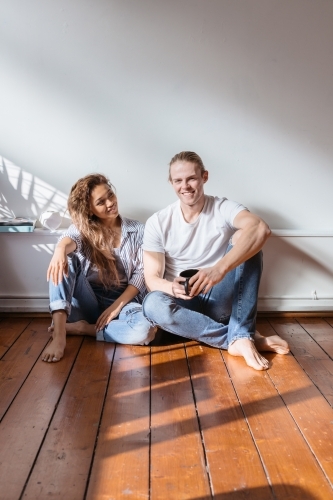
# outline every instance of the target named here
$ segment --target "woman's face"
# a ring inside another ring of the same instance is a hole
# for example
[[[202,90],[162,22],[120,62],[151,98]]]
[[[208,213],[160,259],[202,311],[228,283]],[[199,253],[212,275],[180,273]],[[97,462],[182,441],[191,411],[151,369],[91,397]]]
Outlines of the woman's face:
[[[106,224],[112,223],[119,215],[118,208],[117,198],[111,188],[106,184],[100,184],[93,189],[90,196],[90,209],[93,215],[94,215],[100,219]]]

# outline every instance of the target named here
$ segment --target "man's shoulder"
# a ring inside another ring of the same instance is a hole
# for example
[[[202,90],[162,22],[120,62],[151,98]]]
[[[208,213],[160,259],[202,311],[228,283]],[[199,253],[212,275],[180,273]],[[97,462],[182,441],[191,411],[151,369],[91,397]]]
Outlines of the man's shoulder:
[[[209,195],[205,195],[205,206],[204,210],[208,212],[208,213],[212,213],[218,210],[218,211],[223,210],[224,207],[228,204],[229,200],[225,197],[221,197]]]
[[[173,215],[178,208],[179,206],[179,201],[177,201],[173,203],[162,209],[161,209],[150,216],[147,220],[146,224],[151,223],[157,222],[161,222],[166,220],[173,216]]]
[[[232,208],[236,206],[238,207],[242,207],[247,208],[240,203],[236,201],[228,199],[227,197],[223,197],[206,195],[206,202],[208,206],[216,208]]]
[[[225,225],[233,227],[233,222],[236,215],[243,210],[248,210],[245,206],[233,200],[229,200],[229,199],[225,197],[209,196],[206,205],[207,209],[207,213],[209,217],[213,217],[218,223],[218,225],[224,226]]]

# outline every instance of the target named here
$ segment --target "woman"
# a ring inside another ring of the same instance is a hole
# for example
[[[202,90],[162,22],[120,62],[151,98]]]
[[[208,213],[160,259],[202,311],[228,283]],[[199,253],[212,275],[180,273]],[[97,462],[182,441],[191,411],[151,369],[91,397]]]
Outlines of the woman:
[[[57,362],[63,357],[67,333],[94,336],[98,340],[128,344],[147,344],[154,339],[156,329],[143,317],[141,303],[147,292],[144,284],[141,246],[144,226],[140,222],[119,216],[117,199],[113,186],[105,176],[100,174],[92,174],[78,180],[71,189],[68,201],[68,207],[73,223],[59,240],[47,271],[50,293],[50,310],[52,314],[52,340],[42,354],[42,360],[48,362]]]

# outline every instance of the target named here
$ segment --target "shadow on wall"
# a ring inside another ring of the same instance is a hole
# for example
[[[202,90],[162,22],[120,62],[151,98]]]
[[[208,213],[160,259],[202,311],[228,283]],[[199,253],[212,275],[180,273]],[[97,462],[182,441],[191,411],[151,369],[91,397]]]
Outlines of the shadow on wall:
[[[264,272],[260,287],[259,297],[300,297],[310,299],[321,299],[332,298],[332,289],[333,269],[332,260],[330,257],[332,250],[332,238],[321,238],[315,237],[301,238],[277,237],[273,235],[267,242],[264,248]],[[313,291],[316,291],[317,296],[312,296]]]
[[[259,293],[260,297],[289,297],[313,298],[311,294],[314,290],[319,298],[332,299],[333,264],[331,259],[333,238],[313,237],[292,238],[280,237],[270,237],[264,249],[264,273]],[[67,196],[42,180],[0,156],[0,217],[28,217],[39,218],[40,214],[46,210],[57,210],[64,216],[67,204]],[[3,238],[2,249],[4,264],[2,271],[3,275],[0,294],[30,294],[41,295],[46,293],[45,277],[47,266],[54,248],[55,236],[40,240],[34,236],[34,241],[18,236],[15,246],[12,239]],[[279,214],[269,210],[264,211],[255,206],[250,209],[267,220],[279,220],[282,227],[285,221]],[[143,207],[139,207],[131,213],[121,213],[126,216],[145,221],[151,214]],[[23,254],[27,265],[20,273],[17,264],[22,260]],[[63,226],[67,226],[70,219],[63,220]],[[28,281],[29,269],[33,274]],[[124,194],[120,193],[120,202]]]
[[[39,218],[40,214],[47,210],[59,211],[62,216],[65,216],[67,204],[67,196],[64,194],[30,173],[25,171],[8,160],[0,156],[0,217],[24,217]]]
[[[260,298],[267,297],[274,298],[301,297],[307,299],[314,299],[319,298],[323,299],[332,298],[333,262],[331,258],[333,241],[333,233],[329,229],[326,236],[316,236],[316,230],[305,229],[303,233],[309,233],[309,236],[297,236],[298,232],[296,229],[294,235],[284,236],[277,236],[273,233],[264,246],[264,270],[259,293]],[[263,209],[252,205],[249,209],[267,221],[273,220],[278,221],[278,229],[288,227],[288,221],[278,212],[268,208]],[[318,297],[312,296],[315,290]]]
[[[49,210],[58,211],[65,219],[62,224],[62,227],[67,227],[71,221],[68,213],[66,213],[67,207],[67,195],[56,189],[47,183],[1,156],[0,157],[0,217],[23,217],[38,218],[44,211]],[[127,213],[120,212],[123,216],[135,219],[144,223],[153,213],[141,207]]]

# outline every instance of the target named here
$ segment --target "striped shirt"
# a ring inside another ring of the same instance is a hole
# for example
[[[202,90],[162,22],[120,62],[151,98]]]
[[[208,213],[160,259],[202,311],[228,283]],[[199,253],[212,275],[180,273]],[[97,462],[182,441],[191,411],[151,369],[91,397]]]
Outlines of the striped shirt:
[[[143,256],[142,245],[144,225],[138,221],[129,219],[121,216],[121,241],[119,251],[119,255],[127,277],[128,282],[139,290],[138,295],[132,300],[142,303],[144,297],[148,293],[145,284],[143,272]],[[89,270],[93,265],[91,261],[91,256],[89,248],[85,247],[80,232],[73,223],[60,237],[59,241],[65,237],[68,237],[76,243],[76,248],[75,252],[80,260],[82,269],[85,276],[87,276]]]

